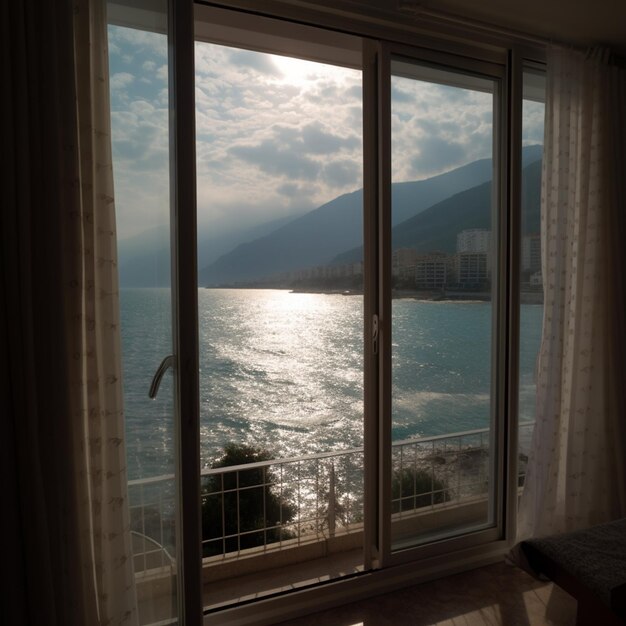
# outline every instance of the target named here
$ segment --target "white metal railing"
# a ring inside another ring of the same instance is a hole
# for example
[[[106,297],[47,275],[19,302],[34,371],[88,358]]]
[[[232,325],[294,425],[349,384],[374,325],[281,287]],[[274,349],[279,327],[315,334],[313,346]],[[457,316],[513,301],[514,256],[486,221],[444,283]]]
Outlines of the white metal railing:
[[[203,556],[234,560],[251,547],[265,552],[317,541],[338,535],[362,531],[363,491],[363,448],[345,450],[203,470],[201,474],[203,525]],[[405,440],[392,443],[392,515],[402,517],[443,504],[451,506],[488,493],[490,436],[489,428]],[[174,548],[174,474],[128,481],[132,529],[136,535],[149,538],[150,554],[135,553],[135,570],[144,570],[154,562],[170,563]],[[519,484],[523,484],[526,457],[533,421],[520,424],[520,461]]]
[[[235,556],[245,549],[255,547],[270,549],[279,548],[287,540],[290,544],[314,541],[336,534],[338,523],[345,527],[360,520],[362,508],[362,483],[363,449],[351,449],[333,453],[326,453],[205,470],[202,474],[203,556]]]
[[[488,463],[490,434],[488,428],[398,442],[392,446],[392,513],[402,515],[421,509],[448,502],[459,501],[470,496],[476,496],[488,492],[489,467]]]

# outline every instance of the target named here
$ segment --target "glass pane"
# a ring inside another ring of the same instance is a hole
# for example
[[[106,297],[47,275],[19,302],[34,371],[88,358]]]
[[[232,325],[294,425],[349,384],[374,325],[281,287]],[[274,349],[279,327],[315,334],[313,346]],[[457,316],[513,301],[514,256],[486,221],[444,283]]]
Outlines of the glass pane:
[[[526,69],[524,75],[522,133],[523,149],[521,234],[520,321],[519,406],[519,484],[523,485],[536,408],[536,366],[542,332],[543,310],[543,292],[541,258],[540,220],[541,177],[545,106],[545,74],[541,71]]]
[[[493,525],[493,471],[492,364],[493,292],[495,286],[496,246],[492,235],[497,229],[492,188],[494,131],[495,83],[489,80],[393,58],[392,65],[392,439],[391,529],[393,550]]]
[[[362,154],[361,71],[310,61],[201,42],[196,43],[199,299],[203,552],[206,607],[217,607],[255,596],[359,571],[362,567],[363,441]]]
[[[140,624],[177,622],[176,573],[174,381],[171,368],[164,374],[155,400],[148,397],[152,379],[163,358],[172,353],[170,257],[168,45],[166,31],[167,6],[164,2],[144,3],[144,10],[137,11],[118,2],[109,4],[109,57],[112,139],[118,247],[127,462],[133,552]]]

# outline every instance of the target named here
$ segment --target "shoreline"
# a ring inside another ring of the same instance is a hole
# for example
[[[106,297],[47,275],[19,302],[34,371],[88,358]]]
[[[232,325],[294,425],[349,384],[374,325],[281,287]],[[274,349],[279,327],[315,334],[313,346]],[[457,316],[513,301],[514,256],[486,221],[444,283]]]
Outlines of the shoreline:
[[[458,291],[440,292],[409,290],[397,290],[393,289],[391,296],[393,300],[408,299],[424,302],[439,302],[443,303],[464,302],[483,303],[491,301],[491,292],[466,292]],[[261,290],[266,289],[287,291],[296,294],[338,295],[345,296],[363,296],[363,291],[359,289],[323,288],[297,288],[254,285],[256,286],[219,286],[203,287],[207,289],[256,289]],[[543,304],[543,291],[521,291],[520,296],[520,304]]]

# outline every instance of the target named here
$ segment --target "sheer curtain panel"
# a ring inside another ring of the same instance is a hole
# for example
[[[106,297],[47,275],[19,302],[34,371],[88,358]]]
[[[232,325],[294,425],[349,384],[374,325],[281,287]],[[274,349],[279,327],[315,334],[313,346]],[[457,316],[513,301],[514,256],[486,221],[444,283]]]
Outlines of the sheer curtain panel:
[[[518,540],[579,529],[626,515],[626,458],[624,396],[624,249],[626,245],[624,229],[626,162],[626,71],[610,64],[605,50],[586,55],[561,48],[548,51],[546,109],[541,215],[544,300],[543,338],[538,361],[537,417],[518,521]]]
[[[3,526],[5,572],[0,620],[4,624],[39,624],[65,626],[136,624],[136,615],[126,482],[114,213],[109,120],[105,4],[99,0],[46,0],[30,2],[1,2],[2,96],[2,209],[0,261],[0,350],[2,402]]]

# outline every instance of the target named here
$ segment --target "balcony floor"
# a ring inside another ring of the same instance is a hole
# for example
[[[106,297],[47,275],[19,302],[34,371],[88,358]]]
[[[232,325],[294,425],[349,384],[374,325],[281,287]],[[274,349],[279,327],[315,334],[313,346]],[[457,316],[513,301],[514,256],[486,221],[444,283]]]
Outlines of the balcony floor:
[[[406,588],[285,622],[276,626],[410,626],[483,626],[573,626],[576,621],[576,600],[551,583],[538,582],[517,568],[500,563]],[[342,554],[264,572],[262,576],[253,574],[205,586],[205,605],[213,608],[301,587],[361,570],[361,550],[354,550]]]
[[[265,571],[260,575],[256,573],[222,581],[204,584],[204,604],[206,608],[215,608],[243,601],[259,598],[276,593],[305,587],[312,584],[337,578],[362,571],[362,549],[356,549],[326,557]]]
[[[361,601],[284,622],[277,626],[391,626],[484,626],[573,626],[576,621],[576,601],[564,591],[550,583],[537,582],[520,569],[499,563],[423,584],[409,587]]]

